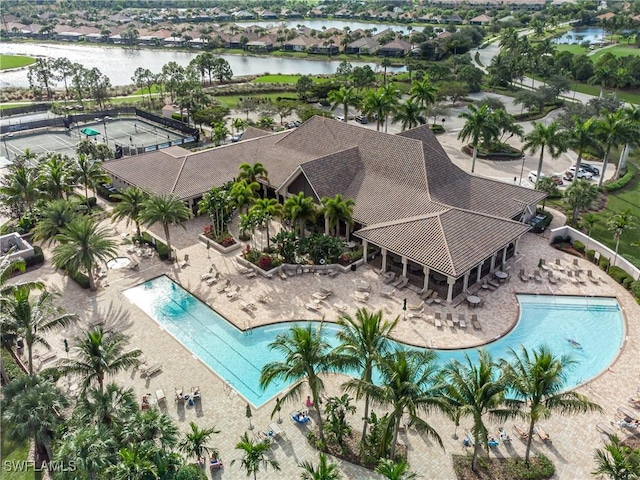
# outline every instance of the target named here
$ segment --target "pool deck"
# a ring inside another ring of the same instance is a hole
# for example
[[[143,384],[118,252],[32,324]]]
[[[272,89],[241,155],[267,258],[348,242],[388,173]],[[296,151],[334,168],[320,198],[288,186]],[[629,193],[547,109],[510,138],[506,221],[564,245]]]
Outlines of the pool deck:
[[[532,273],[541,257],[551,263],[558,257],[566,267],[576,258],[549,247],[548,238],[526,233],[520,242],[518,255],[510,261],[513,278],[493,292],[479,292],[486,300],[484,307],[472,310],[464,302],[455,308],[447,305],[425,306],[425,314],[466,314],[477,313],[483,328],[477,332],[469,325],[466,330],[445,328],[437,329],[425,320],[403,319],[402,298],[409,304],[419,303],[417,293],[404,289],[394,301],[380,296],[381,279],[373,269],[367,267],[331,278],[306,274],[286,279],[246,278],[236,270],[233,258],[236,254],[221,255],[195,240],[204,220],[195,219],[188,222],[187,229],[172,228],[172,238],[180,259],[189,254],[189,265],[184,268],[159,261],[157,257],[136,259],[140,268],[110,270],[96,293],[89,293],[55,271],[48,260],[44,266],[18,277],[21,281],[39,279],[50,288],[63,294],[60,301],[68,311],[77,313],[83,318],[79,324],[51,335],[49,341],[59,359],[65,356],[63,342],[84,330],[96,318],[104,318],[106,328],[121,331],[131,337],[130,347],[143,350],[148,365],[162,364],[162,370],[148,378],[131,369],[116,377],[119,384],[133,389],[139,400],[145,393],[163,389],[168,399],[163,409],[173,417],[182,431],[186,431],[193,420],[201,427],[214,426],[223,433],[214,436],[213,443],[220,451],[226,468],[212,478],[244,478],[238,464],[231,466],[230,460],[241,457],[234,447],[250,423],[245,416],[246,402],[221,379],[122,295],[123,290],[159,275],[167,274],[241,328],[294,319],[337,319],[333,303],[345,304],[352,314],[359,305],[352,296],[360,280],[372,284],[368,309],[382,309],[388,317],[401,316],[395,336],[398,340],[420,345],[444,348],[464,347],[488,342],[510,329],[518,317],[517,293],[617,297],[626,318],[626,340],[618,357],[609,370],[577,389],[604,408],[605,413],[563,417],[556,414],[541,424],[554,442],[545,446],[537,437],[533,443],[533,453],[544,452],[554,463],[558,472],[553,478],[568,480],[591,477],[594,449],[602,445],[595,424],[612,422],[618,406],[627,404],[627,398],[635,395],[640,371],[640,349],[637,341],[640,331],[640,308],[629,293],[589,262],[580,259],[580,267],[604,278],[606,283],[574,285],[562,274],[563,281],[554,287],[547,280],[522,282],[517,273],[523,268]],[[445,446],[445,451],[413,430],[401,432],[399,441],[408,445],[410,467],[424,478],[455,479],[450,454],[465,452],[460,440],[471,426],[471,419],[463,419],[457,431],[460,438],[453,439],[453,423],[438,413],[427,418],[441,436]],[[281,478],[299,478],[298,463],[307,460],[317,463],[317,454],[304,440],[305,430],[288,419],[288,413],[302,405],[284,405],[282,413],[284,435],[275,442],[272,456],[281,463]],[[200,280],[213,264],[232,284],[240,287],[238,300],[230,301]],[[508,448],[502,445],[490,452],[499,456],[524,455],[526,444],[518,439],[510,421],[505,425],[514,441]],[[192,386],[200,386],[202,400],[192,407],[173,400],[175,387],[183,387],[188,392]],[[305,305],[320,287],[331,288],[335,294],[323,303],[322,312],[317,314],[306,309]],[[336,459],[345,479],[380,479],[378,475]],[[253,413],[254,432],[268,428],[275,402],[271,401]],[[337,394],[344,377],[336,375],[327,379],[328,394]],[[113,226],[116,237],[124,241],[128,229],[121,223]],[[355,429],[361,428],[362,402],[358,402],[359,412],[350,418]],[[250,315],[241,310],[241,301],[254,303],[256,308]],[[273,300],[266,305],[257,301],[260,294],[266,294]],[[129,245],[123,244],[119,256],[132,256],[126,252]],[[78,381],[72,381],[60,384],[66,389]],[[51,249],[45,249],[46,258],[51,259]],[[48,360],[43,366],[51,366],[56,360]],[[499,423],[489,428],[495,432]],[[618,430],[623,438],[626,432]]]

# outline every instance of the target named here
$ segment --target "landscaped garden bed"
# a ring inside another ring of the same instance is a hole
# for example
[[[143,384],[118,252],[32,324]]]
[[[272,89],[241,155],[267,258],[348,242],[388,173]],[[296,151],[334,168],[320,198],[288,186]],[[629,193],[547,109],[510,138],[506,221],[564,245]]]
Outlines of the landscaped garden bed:
[[[492,458],[488,459],[480,457],[478,460],[478,467],[475,472],[471,469],[472,455],[453,455],[454,470],[458,480],[539,480],[551,478],[555,471],[555,467],[547,457],[542,454],[532,458],[531,457],[528,466],[522,458],[514,458],[502,459]]]
[[[203,233],[199,235],[199,240],[209,247],[213,248],[217,251],[224,254],[234,251],[240,248],[243,245],[236,241],[234,237],[228,232],[222,234],[217,236],[213,235],[213,226],[204,226]]]
[[[477,154],[477,158],[487,159],[497,161],[508,161],[522,158],[525,154],[520,150],[505,144],[503,144],[499,150],[489,151],[479,148]],[[462,148],[463,153],[469,156],[473,156],[473,147],[467,145]]]

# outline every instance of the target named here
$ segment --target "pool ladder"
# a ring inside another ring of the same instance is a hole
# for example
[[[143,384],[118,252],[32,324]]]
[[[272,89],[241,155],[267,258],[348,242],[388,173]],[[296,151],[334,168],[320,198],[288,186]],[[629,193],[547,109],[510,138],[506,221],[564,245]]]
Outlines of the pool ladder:
[[[245,328],[243,332],[244,337],[245,336],[248,336],[253,334],[253,329],[249,321],[245,321]]]

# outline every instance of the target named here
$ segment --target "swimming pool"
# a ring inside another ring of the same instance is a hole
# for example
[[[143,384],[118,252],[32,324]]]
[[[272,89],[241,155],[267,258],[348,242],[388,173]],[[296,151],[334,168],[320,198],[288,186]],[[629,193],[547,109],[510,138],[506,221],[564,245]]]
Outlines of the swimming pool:
[[[282,383],[274,383],[264,390],[258,386],[262,365],[280,358],[278,354],[267,347],[279,333],[286,333],[294,324],[305,325],[309,322],[286,322],[255,328],[248,332],[242,332],[213,310],[166,276],[161,276],[124,291],[126,297],[176,338],[254,406],[258,408],[289,386]],[[607,368],[614,359],[622,345],[624,334],[622,315],[617,301],[612,298],[559,297],[528,295],[517,295],[522,310],[520,320],[512,331],[484,348],[496,358],[506,358],[510,347],[518,350],[521,343],[531,349],[545,342],[557,356],[567,352],[578,362],[568,376],[568,387],[573,387],[596,376]],[[462,359],[465,352],[472,357],[478,353],[476,349],[438,351],[439,361],[444,363],[452,359]],[[337,345],[335,334],[340,327],[332,323],[325,323],[325,331],[330,345]],[[581,349],[575,349],[567,339],[572,339],[580,343]]]

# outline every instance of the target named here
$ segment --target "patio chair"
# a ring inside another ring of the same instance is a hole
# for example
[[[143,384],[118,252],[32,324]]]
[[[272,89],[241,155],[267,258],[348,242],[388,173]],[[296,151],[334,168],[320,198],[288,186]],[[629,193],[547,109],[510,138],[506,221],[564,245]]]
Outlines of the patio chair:
[[[180,267],[183,268],[184,268],[189,265],[189,255],[187,254],[185,254],[184,260],[180,263]]]
[[[459,323],[459,327],[463,329],[466,329],[466,325],[465,316],[463,313],[460,313],[458,323]]]
[[[217,470],[224,468],[222,461],[218,458],[216,458],[212,457],[210,460],[210,469],[219,469]]]
[[[161,363],[157,363],[147,368],[141,370],[144,375],[148,378],[161,371],[162,369],[162,365]]]
[[[327,295],[327,297],[333,295],[334,293],[335,292],[331,289],[325,287],[321,287],[320,290],[323,294]]]
[[[409,313],[408,316],[409,318],[413,319],[422,318],[423,314],[423,310],[419,310],[421,311],[414,311]]]
[[[446,323],[448,327],[453,328],[454,326],[453,318],[451,313],[447,313],[446,316]]]
[[[564,271],[564,267],[563,267],[560,259],[556,259],[555,262],[556,267],[555,267],[558,271],[562,272]]]
[[[399,290],[405,288],[409,281],[410,280],[406,277],[402,276],[401,279],[400,283],[395,287]]]
[[[477,308],[482,308],[484,305],[486,301],[486,298],[481,298],[480,302],[477,304]]]
[[[339,272],[338,270],[330,269],[328,275],[330,277],[335,277]]]
[[[230,283],[229,279],[226,279],[223,283],[219,285],[216,291],[217,291],[217,293],[221,294],[229,287]]]
[[[536,425],[536,431],[539,437],[543,443],[547,444],[551,444],[553,442],[552,441],[549,435],[544,431],[540,425]]]
[[[402,283],[403,276],[399,275],[394,282],[393,282],[390,284],[394,287],[396,287],[401,283]]]
[[[471,321],[474,330],[482,330],[482,326],[478,319],[477,314],[472,314]]]
[[[175,401],[183,401],[184,399],[184,389],[182,386],[181,388],[175,387]]]
[[[513,427],[515,431],[522,440],[524,440],[528,439],[529,436],[527,432],[520,427],[519,425],[515,424],[514,423]]]
[[[395,292],[395,288],[388,288],[380,291],[380,294],[382,297],[391,298],[393,297]]]
[[[587,273],[587,278],[593,283],[597,285],[600,281],[599,278],[594,277],[592,271],[593,270],[588,270]]]
[[[610,438],[616,435],[615,431],[608,425],[601,422],[597,424],[596,425],[596,430],[602,434],[601,436],[604,442],[609,442]]]
[[[547,271],[550,269],[546,263],[545,259],[541,258],[539,262],[539,265],[542,270]]]
[[[371,286],[368,282],[362,281],[358,281],[356,285],[357,285],[357,290],[360,291],[364,292],[368,292],[371,290]]]
[[[551,271],[548,272],[548,277],[547,277],[549,282],[554,285],[558,283],[558,279],[557,279],[553,276],[553,272]]]
[[[422,310],[424,306],[425,301],[423,301],[419,304],[411,304],[407,305],[407,308],[410,310],[414,310],[414,311],[418,310]]]
[[[438,293],[434,291],[428,299],[426,300],[425,301],[426,304],[430,305],[434,303],[436,298],[438,297]]]
[[[255,439],[260,443],[264,443],[268,445],[270,445],[273,440],[273,438],[266,432],[262,431],[258,431],[255,435]]]
[[[369,298],[369,295],[366,293],[357,291],[355,292],[354,292],[353,296],[356,301],[363,303],[367,303]]]
[[[500,287],[500,284],[494,280],[493,279],[487,282],[490,287],[494,287],[490,290],[494,290]]]
[[[312,303],[308,303],[304,305],[307,309],[315,312],[319,312],[321,310],[321,306],[318,304]]]
[[[536,283],[542,283],[542,278],[539,270],[534,270],[534,279]]]
[[[195,400],[201,398],[201,394],[199,386],[196,386],[191,388],[191,398]]]
[[[158,389],[157,389],[155,393],[157,402],[158,404],[167,402],[166,401],[166,397],[164,392],[162,388]]]
[[[441,328],[442,327],[441,314],[440,312],[436,312],[435,315],[434,320],[434,324],[437,328]]]
[[[345,312],[349,309],[348,308],[346,305],[337,303],[334,303],[333,306],[338,312]]]
[[[574,275],[572,271],[568,270],[567,273],[567,275],[569,279],[574,285],[578,285],[579,281]]]
[[[247,278],[255,278],[257,276],[257,272],[256,274],[255,270],[251,269],[249,273],[245,274],[246,279]]]
[[[262,293],[256,297],[260,303],[271,303],[271,297],[265,293]]]
[[[387,272],[384,276],[383,283],[386,284],[392,283],[395,279],[395,273],[393,272]]]
[[[421,294],[420,293],[420,297],[422,300],[426,300],[432,295],[433,291],[434,290],[429,289],[427,290]]]

